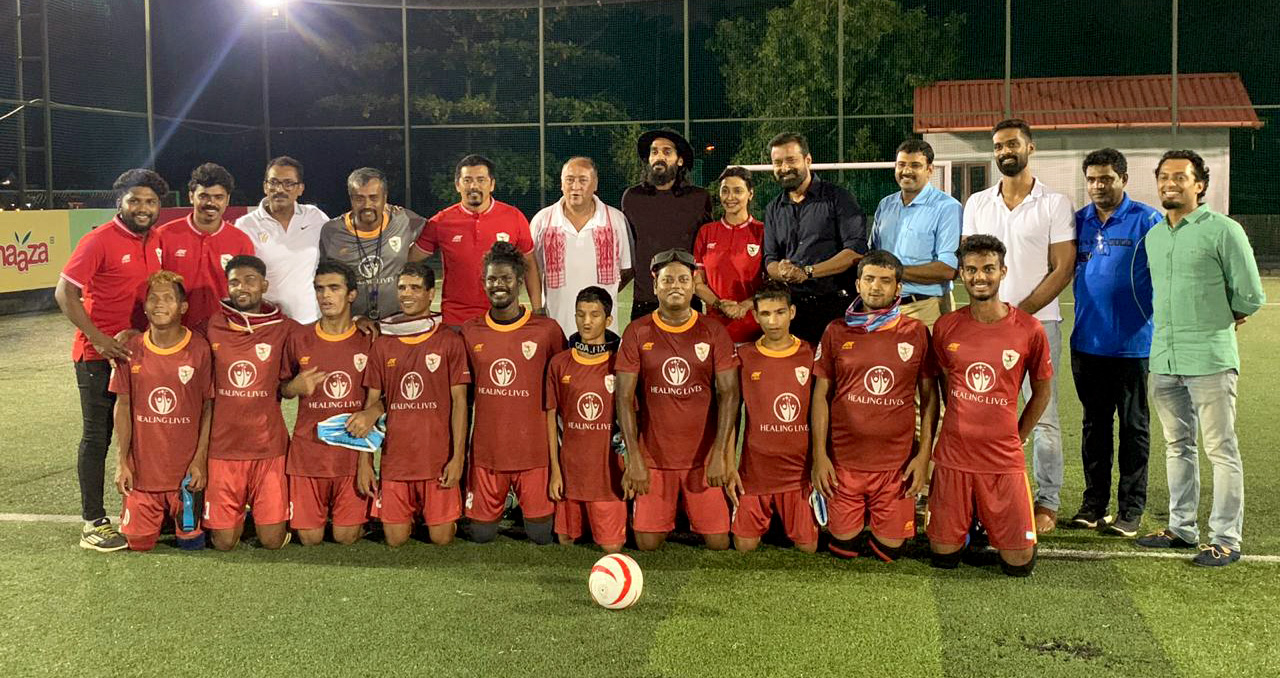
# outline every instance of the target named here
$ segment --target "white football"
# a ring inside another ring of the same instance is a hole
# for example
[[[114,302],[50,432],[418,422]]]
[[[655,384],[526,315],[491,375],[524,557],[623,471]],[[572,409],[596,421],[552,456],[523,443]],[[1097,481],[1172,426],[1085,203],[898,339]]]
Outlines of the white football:
[[[636,561],[627,555],[619,554],[609,554],[598,560],[591,569],[588,582],[590,594],[596,603],[607,609],[616,610],[631,607],[639,598],[643,589],[643,575]]]

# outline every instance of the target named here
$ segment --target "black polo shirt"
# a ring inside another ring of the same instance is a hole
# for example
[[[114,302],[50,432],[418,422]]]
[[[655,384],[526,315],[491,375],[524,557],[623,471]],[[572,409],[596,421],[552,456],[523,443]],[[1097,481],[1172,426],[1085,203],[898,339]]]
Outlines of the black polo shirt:
[[[632,259],[634,270],[634,302],[651,302],[656,300],[653,288],[653,278],[648,271],[651,260],[658,253],[675,247],[691,251],[700,226],[710,221],[711,203],[710,194],[703,188],[686,184],[678,184],[670,190],[660,190],[643,183],[628,188],[622,196],[621,209],[627,219],[633,244]]]
[[[767,205],[765,214],[764,265],[786,259],[799,266],[817,265],[847,248],[862,255],[867,252],[868,239],[866,217],[854,196],[838,185],[820,180],[816,174],[811,174],[812,179],[802,202],[793,202],[785,190]],[[838,275],[818,278],[793,286],[799,292],[824,295],[846,287],[852,295],[851,276]]]

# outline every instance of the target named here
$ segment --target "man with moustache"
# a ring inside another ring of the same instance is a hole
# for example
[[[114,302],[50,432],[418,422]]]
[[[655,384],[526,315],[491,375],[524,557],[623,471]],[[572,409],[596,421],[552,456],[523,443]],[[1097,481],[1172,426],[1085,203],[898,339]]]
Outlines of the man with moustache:
[[[312,285],[314,272],[319,256],[319,240],[323,225],[330,219],[316,206],[298,202],[305,189],[302,164],[290,156],[280,156],[269,161],[263,183],[264,197],[259,206],[236,221],[234,226],[248,235],[254,246],[255,255],[266,265],[269,285],[264,298],[291,319],[304,324],[313,322],[320,316]]]
[[[894,177],[901,190],[883,198],[876,209],[871,232],[871,248],[889,250],[903,265],[900,311],[902,315],[918,319],[930,329],[941,314],[948,310],[947,297],[951,281],[955,276],[957,264],[956,254],[962,226],[962,206],[956,199],[931,185],[934,155],[931,145],[921,139],[907,139],[896,150]]]
[[[125,549],[128,544],[112,525],[103,503],[107,451],[112,436],[115,396],[109,389],[112,360],[127,360],[131,351],[114,337],[124,329],[142,330],[148,323],[142,309],[147,292],[147,276],[160,268],[153,228],[169,186],[161,176],[148,169],[131,169],[121,174],[113,184],[118,212],[112,220],[97,227],[81,239],[62,270],[54,294],[61,311],[76,328],[72,354],[82,413],[82,427],[77,463],[83,523],[80,546],[89,550],[110,551]]]
[[[363,167],[352,172],[346,181],[352,210],[325,223],[319,241],[319,259],[331,259],[345,264],[357,273],[357,293],[351,309],[353,317],[375,320],[391,316],[398,311],[397,290],[397,275],[410,258],[411,247],[424,229],[426,220],[408,209],[391,209],[387,203],[387,182],[384,172],[371,167]]]
[[[812,157],[805,136],[795,133],[781,133],[769,142],[769,151],[775,177],[784,190],[766,208],[764,250],[764,261],[769,278],[791,284],[797,313],[792,333],[816,346],[829,322],[843,315],[852,300],[847,272],[867,251],[867,236],[865,215],[854,197],[841,187],[822,180],[811,172]]]
[[[455,171],[455,187],[461,197],[460,202],[441,211],[431,218],[412,248],[409,260],[421,260],[439,250],[444,274],[441,309],[446,324],[456,329],[469,320],[483,317],[491,306],[483,286],[485,256],[496,242],[513,243],[524,258],[523,284],[529,295],[533,313],[544,314],[542,287],[528,221],[516,207],[497,200],[492,196],[498,184],[494,162],[483,156],[473,154],[460,159]]]
[[[1103,533],[1135,538],[1145,506],[1149,455],[1148,362],[1152,331],[1151,280],[1143,238],[1161,218],[1155,209],[1130,198],[1125,191],[1128,178],[1126,157],[1117,149],[1105,148],[1087,154],[1082,164],[1091,203],[1075,213],[1078,249],[1074,282],[1075,321],[1071,339],[1071,365],[1076,391],[1083,408],[1081,453],[1086,484],[1080,509],[1067,526],[1088,529],[1102,528]],[[1113,519],[1108,515],[1113,451],[1113,416],[1119,419],[1117,511]]]
[[[1021,119],[1007,119],[996,124],[992,131],[993,151],[1002,179],[993,186],[970,196],[964,208],[962,235],[966,238],[978,234],[993,235],[1007,247],[1008,275],[1000,289],[1000,298],[1037,318],[1043,326],[1048,339],[1052,363],[1057,364],[1061,345],[1061,317],[1057,297],[1072,280],[1075,251],[1075,234],[1073,210],[1067,197],[1048,188],[1030,171],[1029,160],[1035,149],[1030,126]],[[1036,530],[1042,535],[1056,528],[1063,474],[1062,444],[1057,403],[1057,384],[1052,380],[1050,401],[1035,429],[1033,455],[1037,491],[1035,500]],[[1023,384],[1023,398],[1030,397],[1030,380]]]
[[[1209,520],[1209,544],[1201,546],[1192,563],[1201,566],[1226,566],[1239,560],[1244,507],[1244,477],[1235,428],[1239,357],[1236,330],[1266,303],[1252,248],[1240,224],[1202,203],[1209,181],[1209,169],[1200,155],[1190,150],[1166,151],[1156,168],[1156,181],[1165,213],[1163,220],[1149,231],[1145,239],[1153,286],[1153,336],[1150,355],[1151,389],[1166,441],[1166,466],[1170,500],[1168,528],[1137,539],[1139,547],[1193,549],[1199,541],[1198,514],[1200,478],[1197,437],[1202,435],[1205,453],[1213,467],[1213,497]]]
[[[632,261],[649,261],[659,253],[672,249],[691,250],[700,225],[711,221],[711,199],[707,190],[689,183],[688,175],[694,160],[693,149],[687,140],[673,129],[659,129],[645,132],[637,139],[637,154],[646,167],[644,181],[625,190],[621,203],[622,211],[627,217],[633,248]],[[635,276],[635,286],[630,318],[634,320],[651,314],[660,304],[654,292],[654,279],[647,275]]]
[[[626,218],[621,211],[604,204],[596,195],[598,177],[596,165],[591,158],[580,156],[567,160],[561,171],[561,186],[563,197],[558,202],[539,211],[530,222],[536,260],[544,288],[543,293],[548,315],[559,323],[567,337],[576,331],[575,311],[578,292],[590,286],[602,287],[612,300],[632,276],[631,249]],[[618,332],[617,319],[612,319],[608,330]]]

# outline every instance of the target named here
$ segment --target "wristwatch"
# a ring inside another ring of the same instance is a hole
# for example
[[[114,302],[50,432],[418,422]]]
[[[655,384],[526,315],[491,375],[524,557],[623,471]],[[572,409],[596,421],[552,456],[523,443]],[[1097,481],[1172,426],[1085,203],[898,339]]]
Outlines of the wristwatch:
[[[803,267],[803,269],[809,279],[812,279],[814,276],[814,265],[807,265]]]

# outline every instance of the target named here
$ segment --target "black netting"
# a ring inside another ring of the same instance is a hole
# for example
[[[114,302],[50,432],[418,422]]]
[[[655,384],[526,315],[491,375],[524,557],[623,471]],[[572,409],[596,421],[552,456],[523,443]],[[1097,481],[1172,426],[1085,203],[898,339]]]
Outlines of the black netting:
[[[266,156],[261,130],[192,123],[175,124],[170,121],[157,121],[157,155],[155,167],[166,179],[182,204],[188,204],[186,185],[192,169],[205,162],[215,162],[225,167],[235,178],[236,188],[232,196],[232,205],[254,205],[262,198],[261,185]]]
[[[200,3],[200,10],[186,2],[152,2],[154,109],[156,114],[195,119],[258,125],[262,122],[261,25],[259,17],[243,9],[246,2]],[[144,78],[141,71],[125,69],[116,77],[137,80]]]
[[[486,156],[496,164],[494,198],[515,205],[527,215],[533,215],[543,205],[544,193],[539,178],[538,147],[538,129],[414,129],[411,136],[413,192],[409,205],[425,217],[459,200],[454,181],[456,164],[465,155],[476,153]],[[552,200],[559,196],[555,185],[545,185],[547,199]]]
[[[146,111],[145,66],[146,54],[144,5],[134,0],[46,0],[49,22],[51,97],[60,103],[142,112]]]
[[[82,190],[109,189],[115,178],[126,169],[143,165],[148,154],[145,118],[74,111],[56,110],[53,115],[53,136],[54,188],[60,190]]]

